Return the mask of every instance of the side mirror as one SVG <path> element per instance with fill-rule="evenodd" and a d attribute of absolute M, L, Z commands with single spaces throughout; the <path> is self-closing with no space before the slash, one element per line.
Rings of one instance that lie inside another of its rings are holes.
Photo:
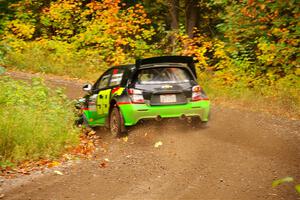
<path fill-rule="evenodd" d="M 92 85 L 90 84 L 86 84 L 83 86 L 83 90 L 87 92 L 90 92 L 92 89 Z"/>

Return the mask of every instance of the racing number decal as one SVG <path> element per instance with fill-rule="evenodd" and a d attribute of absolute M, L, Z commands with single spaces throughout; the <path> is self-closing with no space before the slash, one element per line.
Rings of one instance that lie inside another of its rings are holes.
<path fill-rule="evenodd" d="M 119 87 L 117 87 L 113 89 L 111 93 L 113 97 L 117 96 L 121 96 L 125 88 Z"/>
<path fill-rule="evenodd" d="M 107 89 L 107 90 L 100 91 L 98 95 L 97 102 L 97 113 L 100 115 L 104 115 L 108 114 L 109 110 L 110 101 L 110 97 L 111 89 Z"/>

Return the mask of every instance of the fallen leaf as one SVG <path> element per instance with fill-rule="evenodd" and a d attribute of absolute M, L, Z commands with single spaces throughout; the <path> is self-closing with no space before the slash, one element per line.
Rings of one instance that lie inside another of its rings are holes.
<path fill-rule="evenodd" d="M 64 154 L 63 157 L 64 158 L 67 160 L 72 160 L 72 156 L 69 154 Z"/>
<path fill-rule="evenodd" d="M 299 184 L 295 186 L 296 191 L 300 194 L 300 184 Z"/>
<path fill-rule="evenodd" d="M 58 175 L 62 175 L 64 174 L 60 171 L 56 170 L 53 172 Z"/>
<path fill-rule="evenodd" d="M 88 132 L 88 136 L 91 136 L 96 134 L 96 132 L 92 130 L 93 131 Z"/>
<path fill-rule="evenodd" d="M 127 136 L 122 138 L 124 142 L 127 142 L 128 141 L 128 137 Z"/>
<path fill-rule="evenodd" d="M 291 177 L 287 177 L 273 181 L 272 186 L 272 187 L 276 187 L 281 184 L 284 183 L 288 182 L 292 182 L 295 180 Z"/>
<path fill-rule="evenodd" d="M 107 167 L 107 163 L 105 162 L 103 162 L 99 164 L 100 169 L 101 168 L 103 168 Z"/>
<path fill-rule="evenodd" d="M 30 174 L 29 170 L 31 169 L 19 169 L 18 172 L 19 173 L 26 175 L 30 175 Z"/>
<path fill-rule="evenodd" d="M 56 166 L 60 165 L 60 162 L 54 161 L 48 164 L 48 168 L 56 167 Z"/>
<path fill-rule="evenodd" d="M 155 143 L 154 147 L 157 148 L 162 145 L 164 144 L 160 141 L 159 141 Z"/>

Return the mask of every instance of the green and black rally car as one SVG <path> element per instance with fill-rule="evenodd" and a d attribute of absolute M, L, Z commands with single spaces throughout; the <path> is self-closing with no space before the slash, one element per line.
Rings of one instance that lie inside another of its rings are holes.
<path fill-rule="evenodd" d="M 77 108 L 82 110 L 81 122 L 91 127 L 100 126 L 107 126 L 113 135 L 119 135 L 126 131 L 126 127 L 135 125 L 139 120 L 146 119 L 179 118 L 186 119 L 195 126 L 199 125 L 208 121 L 210 109 L 210 102 L 202 88 L 198 85 L 194 63 L 192 57 L 182 56 L 163 56 L 136 60 L 135 64 L 116 66 L 109 69 L 98 79 L 94 85 L 89 84 L 83 85 L 83 90 L 88 93 L 84 98 L 80 99 Z"/>

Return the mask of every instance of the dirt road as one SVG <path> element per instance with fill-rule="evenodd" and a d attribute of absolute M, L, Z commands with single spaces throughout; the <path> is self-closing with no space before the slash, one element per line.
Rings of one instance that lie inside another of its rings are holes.
<path fill-rule="evenodd" d="M 272 180 L 287 176 L 293 176 L 300 184 L 300 122 L 277 118 L 259 113 L 248 112 L 213 106 L 212 117 L 209 127 L 200 130 L 190 129 L 181 121 L 168 121 L 160 123 L 148 122 L 132 128 L 129 133 L 128 141 L 113 138 L 110 134 L 100 129 L 97 132 L 105 146 L 99 150 L 99 158 L 91 161 L 81 161 L 68 167 L 64 168 L 62 176 L 51 173 L 38 176 L 25 183 L 7 189 L 4 199 L 52 199 L 80 199 L 84 200 L 91 199 L 138 200 L 143 199 L 148 200 L 175 200 L 179 199 L 186 200 L 192 199 L 211 200 L 259 200 L 272 199 L 276 200 L 283 199 L 287 200 L 300 199 L 293 188 L 294 184 L 285 184 L 276 188 L 271 188 Z M 74 98 L 79 95 L 80 84 L 50 80 L 53 85 L 65 85 Z M 159 141 L 163 142 L 161 146 L 155 149 L 154 144 Z M 105 167 L 98 167 L 102 162 L 106 162 Z"/>

